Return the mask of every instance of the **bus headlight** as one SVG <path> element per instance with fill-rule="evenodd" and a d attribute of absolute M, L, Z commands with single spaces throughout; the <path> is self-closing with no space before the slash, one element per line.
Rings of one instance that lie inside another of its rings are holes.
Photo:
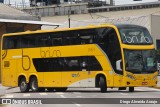
<path fill-rule="evenodd" d="M 155 75 L 152 80 L 153 80 L 157 79 L 157 75 Z"/>
<path fill-rule="evenodd" d="M 127 77 L 133 80 L 135 80 L 135 77 L 131 75 L 127 74 Z"/>

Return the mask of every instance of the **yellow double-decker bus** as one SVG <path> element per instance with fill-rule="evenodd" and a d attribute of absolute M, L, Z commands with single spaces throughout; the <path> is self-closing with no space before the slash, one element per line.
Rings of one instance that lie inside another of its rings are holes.
<path fill-rule="evenodd" d="M 43 91 L 46 89 L 49 91 L 57 90 L 55 91 L 65 91 L 71 87 L 93 87 L 100 88 L 100 92 L 106 92 L 108 88 L 119 88 L 119 90 L 124 90 L 129 87 L 129 91 L 132 92 L 134 91 L 134 87 L 141 87 L 156 86 L 157 82 L 157 77 L 158 73 L 156 65 L 155 48 L 151 37 L 147 29 L 144 27 L 136 25 L 122 24 L 117 25 L 109 24 L 101 24 L 103 25 L 81 27 L 77 28 L 70 28 L 49 30 L 43 31 L 44 30 L 22 32 L 18 33 L 7 34 L 3 35 L 2 40 L 1 58 L 2 84 L 4 86 L 20 87 L 20 92 L 26 92 L 30 90 L 30 89 L 35 92 L 38 91 Z"/>

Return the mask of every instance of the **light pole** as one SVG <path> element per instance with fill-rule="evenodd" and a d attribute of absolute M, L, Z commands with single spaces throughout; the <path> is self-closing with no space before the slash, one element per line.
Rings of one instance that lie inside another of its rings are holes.
<path fill-rule="evenodd" d="M 68 11 L 68 17 L 69 29 L 70 27 L 70 18 L 71 6 L 70 9 Z"/>

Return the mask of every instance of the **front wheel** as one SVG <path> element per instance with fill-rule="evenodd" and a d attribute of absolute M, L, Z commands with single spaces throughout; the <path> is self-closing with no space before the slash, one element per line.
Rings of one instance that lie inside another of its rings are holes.
<path fill-rule="evenodd" d="M 35 92 L 39 91 L 37 78 L 36 77 L 32 77 L 34 78 L 31 78 L 30 83 L 30 87 L 33 92 Z"/>
<path fill-rule="evenodd" d="M 105 78 L 101 76 L 100 79 L 99 84 L 101 92 L 103 93 L 107 91 L 106 79 Z"/>
<path fill-rule="evenodd" d="M 129 87 L 129 92 L 134 92 L 134 87 Z"/>
<path fill-rule="evenodd" d="M 29 90 L 29 85 L 30 84 L 26 83 L 26 79 L 24 78 L 22 78 L 19 82 L 20 91 L 22 92 L 22 93 L 30 91 Z"/>

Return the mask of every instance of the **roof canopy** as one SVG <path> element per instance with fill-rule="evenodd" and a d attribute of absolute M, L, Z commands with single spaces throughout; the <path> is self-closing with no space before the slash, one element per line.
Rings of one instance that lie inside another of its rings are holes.
<path fill-rule="evenodd" d="M 24 24 L 28 24 L 41 25 L 54 26 L 59 26 L 63 24 L 53 23 L 40 21 L 35 21 L 23 20 L 19 20 L 5 19 L 0 19 L 0 23 L 13 23 Z"/>

